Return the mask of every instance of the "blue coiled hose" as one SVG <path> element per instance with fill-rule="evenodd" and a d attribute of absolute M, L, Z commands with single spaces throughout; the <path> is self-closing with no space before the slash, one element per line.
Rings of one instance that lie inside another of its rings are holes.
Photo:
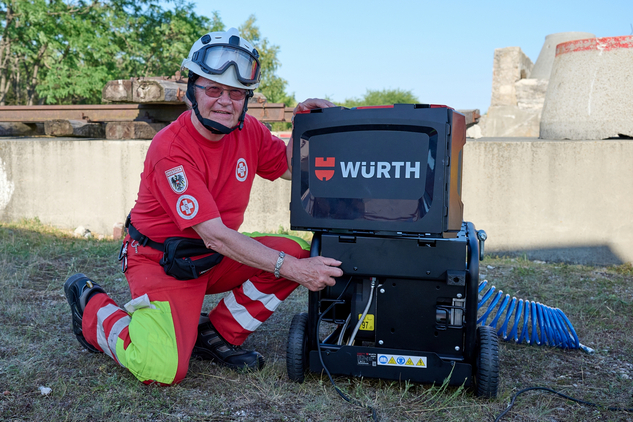
<path fill-rule="evenodd" d="M 495 286 L 491 286 L 479 301 L 478 310 L 484 306 L 492 298 L 484 314 L 477 320 L 477 324 L 485 325 L 489 317 L 501 300 L 492 321 L 487 325 L 497 329 L 501 318 L 503 322 L 496 334 L 505 341 L 513 341 L 519 345 L 524 341 L 529 345 L 535 344 L 540 346 L 545 345 L 567 349 L 580 349 L 588 353 L 593 354 L 594 350 L 580 343 L 577 335 L 571 323 L 562 310 L 556 308 L 552 308 L 537 302 L 514 298 L 507 294 L 503 298 L 503 291 L 498 291 L 494 296 Z M 488 284 L 488 280 L 483 280 L 478 286 L 479 295 Z M 508 326 L 513 316 L 513 324 L 508 334 Z M 523 325 L 519 331 L 520 321 Z"/>

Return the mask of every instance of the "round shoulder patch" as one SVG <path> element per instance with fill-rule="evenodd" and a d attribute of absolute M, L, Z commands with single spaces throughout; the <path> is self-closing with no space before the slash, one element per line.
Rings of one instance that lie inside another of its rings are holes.
<path fill-rule="evenodd" d="M 236 176 L 237 180 L 241 182 L 245 181 L 248 175 L 248 167 L 245 159 L 244 158 L 240 158 L 237 162 L 236 169 Z"/>
<path fill-rule="evenodd" d="M 189 220 L 195 217 L 198 212 L 199 208 L 198 202 L 193 196 L 189 195 L 183 195 L 178 198 L 176 209 L 181 218 Z"/>

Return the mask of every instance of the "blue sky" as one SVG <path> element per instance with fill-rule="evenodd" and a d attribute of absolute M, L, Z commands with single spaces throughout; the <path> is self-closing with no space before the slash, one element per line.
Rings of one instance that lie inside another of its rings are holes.
<path fill-rule="evenodd" d="M 217 2 L 195 0 L 196 13 L 209 16 L 216 10 L 227 27 L 239 27 L 251 14 L 255 15 L 263 37 L 280 47 L 279 57 L 282 65 L 277 73 L 288 81 L 288 91 L 299 101 L 309 97 L 328 97 L 336 101 L 362 96 L 368 89 L 410 89 L 422 103 L 445 104 L 458 109 L 478 108 L 484 113 L 490 102 L 494 49 L 517 46 L 535 63 L 547 34 L 580 30 L 601 37 L 631 35 L 633 31 L 633 0 L 606 0 L 594 2 L 560 0 L 500 1 L 456 1 L 396 0 L 386 1 L 364 0 L 275 1 L 247 0 Z"/>

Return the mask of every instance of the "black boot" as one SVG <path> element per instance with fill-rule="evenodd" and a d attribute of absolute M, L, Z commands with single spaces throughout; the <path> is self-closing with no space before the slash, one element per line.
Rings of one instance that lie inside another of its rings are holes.
<path fill-rule="evenodd" d="M 259 370 L 263 368 L 265 363 L 262 355 L 256 351 L 247 350 L 239 346 L 232 345 L 223 338 L 212 325 L 207 315 L 203 313 L 198 328 L 198 337 L 192 353 L 192 357 L 215 361 L 217 363 L 235 370 L 244 369 L 255 370 Z"/>
<path fill-rule="evenodd" d="M 72 317 L 72 324 L 73 332 L 76 336 L 80 344 L 89 351 L 95 353 L 100 351 L 86 341 L 83 335 L 82 328 L 82 320 L 85 307 L 88 301 L 93 294 L 100 293 L 106 293 L 99 285 L 93 282 L 83 274 L 79 273 L 70 277 L 64 284 L 64 290 L 66 297 L 71 309 Z"/>

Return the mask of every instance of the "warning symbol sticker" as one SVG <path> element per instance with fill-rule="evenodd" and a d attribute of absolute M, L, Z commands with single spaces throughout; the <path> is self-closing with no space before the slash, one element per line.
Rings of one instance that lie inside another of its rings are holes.
<path fill-rule="evenodd" d="M 360 330 L 371 331 L 375 330 L 374 329 L 374 315 L 372 314 L 367 314 L 363 320 L 362 324 L 361 322 Z M 359 321 L 362 316 L 362 314 L 359 314 L 358 317 Z"/>
<path fill-rule="evenodd" d="M 378 357 L 378 366 L 397 366 L 414 368 L 419 369 L 427 369 L 427 357 L 422 356 L 389 355 L 391 354 L 379 354 Z"/>

